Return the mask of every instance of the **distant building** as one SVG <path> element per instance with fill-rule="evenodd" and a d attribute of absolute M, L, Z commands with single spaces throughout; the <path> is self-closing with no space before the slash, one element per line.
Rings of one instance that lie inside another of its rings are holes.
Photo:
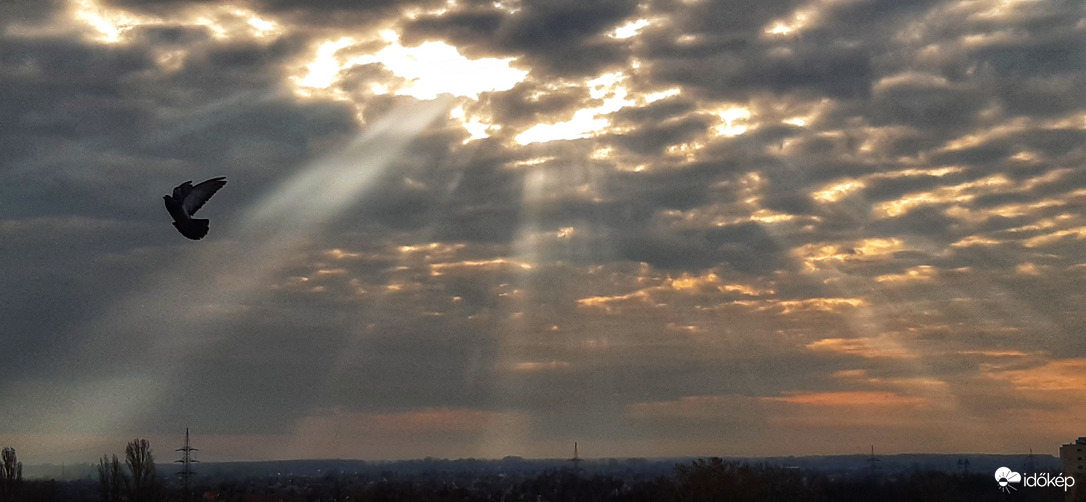
<path fill-rule="evenodd" d="M 1059 450 L 1064 474 L 1073 474 L 1077 477 L 1086 473 L 1086 437 L 1080 437 L 1073 443 L 1062 445 Z"/>
<path fill-rule="evenodd" d="M 1086 482 L 1086 437 L 1080 437 L 1073 443 L 1061 445 L 1059 450 L 1062 466 L 1062 471 L 1064 475 L 1070 475 L 1074 477 L 1075 483 L 1071 490 L 1067 494 L 1066 500 L 1078 500 L 1081 486 L 1083 482 Z"/>

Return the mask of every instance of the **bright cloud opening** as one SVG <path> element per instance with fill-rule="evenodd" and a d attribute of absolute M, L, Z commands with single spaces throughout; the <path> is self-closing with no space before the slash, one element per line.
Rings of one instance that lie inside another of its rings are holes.
<path fill-rule="evenodd" d="M 751 111 L 743 107 L 733 107 L 717 112 L 722 122 L 711 128 L 713 132 L 719 135 L 728 136 L 737 136 L 746 132 L 750 127 L 745 124 L 752 116 Z"/>
<path fill-rule="evenodd" d="M 311 62 L 305 65 L 305 75 L 294 79 L 302 95 L 311 95 L 319 89 L 335 94 L 331 89 L 344 71 L 358 65 L 381 64 L 396 76 L 410 82 L 405 86 L 391 89 L 383 86 L 370 88 L 375 92 L 410 96 L 424 100 L 433 99 L 442 94 L 475 98 L 482 92 L 508 90 L 525 78 L 528 72 L 510 67 L 513 58 L 490 58 L 470 59 L 460 54 L 456 48 L 443 42 L 427 42 L 410 48 L 400 45 L 398 38 L 392 30 L 383 30 L 378 36 L 389 44 L 375 53 L 345 58 L 340 52 L 360 43 L 356 38 L 346 37 L 325 42 L 318 47 Z"/>
<path fill-rule="evenodd" d="M 247 8 L 223 4 L 184 9 L 176 13 L 175 17 L 168 19 L 152 15 L 138 14 L 103 4 L 97 0 L 76 0 L 69 5 L 69 16 L 78 22 L 88 25 L 93 31 L 85 32 L 87 37 L 97 42 L 111 44 L 121 43 L 129 31 L 140 26 L 195 26 L 204 27 L 213 38 L 221 40 L 239 37 L 266 38 L 282 33 L 282 26 L 276 20 L 268 19 Z"/>
<path fill-rule="evenodd" d="M 590 98 L 602 100 L 601 106 L 590 108 L 583 108 L 575 112 L 571 120 L 552 124 L 538 124 L 516 136 L 515 141 L 521 145 L 558 140 L 568 140 L 589 137 L 607 128 L 612 122 L 604 116 L 636 103 L 628 97 L 629 93 L 625 85 L 626 76 L 619 72 L 615 72 L 603 75 L 587 82 Z"/>
<path fill-rule="evenodd" d="M 639 33 L 641 29 L 650 24 L 650 21 L 646 19 L 637 19 L 621 26 L 615 29 L 610 35 L 612 38 L 619 39 L 626 39 L 634 37 Z"/>

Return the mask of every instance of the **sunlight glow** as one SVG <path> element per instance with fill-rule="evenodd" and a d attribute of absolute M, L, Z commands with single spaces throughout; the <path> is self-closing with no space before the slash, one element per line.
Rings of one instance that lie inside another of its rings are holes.
<path fill-rule="evenodd" d="M 544 362 L 526 361 L 513 364 L 510 369 L 515 372 L 529 372 L 552 371 L 560 370 L 568 368 L 572 366 L 569 362 L 563 361 L 552 360 L 548 362 Z"/>
<path fill-rule="evenodd" d="M 826 338 L 807 344 L 806 348 L 815 351 L 826 351 L 859 356 L 865 358 L 878 358 L 909 359 L 919 357 L 918 354 L 903 347 L 899 341 L 888 335 L 884 334 L 880 336 L 848 339 L 840 338 Z"/>
<path fill-rule="evenodd" d="M 590 96 L 594 99 L 602 100 L 602 104 L 594 108 L 583 108 L 575 112 L 572 119 L 561 123 L 545 124 L 538 124 L 516 136 L 515 141 L 522 145 L 533 143 L 560 140 L 569 140 L 589 137 L 607 128 L 612 122 L 604 116 L 637 102 L 628 97 L 629 92 L 625 85 L 627 77 L 618 71 L 602 75 L 587 82 Z"/>
<path fill-rule="evenodd" d="M 1005 192 L 1015 188 L 1016 184 L 1002 174 L 997 174 L 985 178 L 956 185 L 945 186 L 925 192 L 907 194 L 899 199 L 880 203 L 874 207 L 874 214 L 880 218 L 889 218 L 899 216 L 921 206 L 970 201 L 978 196 Z"/>
<path fill-rule="evenodd" d="M 606 119 L 596 117 L 597 113 L 594 109 L 582 109 L 575 112 L 571 120 L 564 122 L 552 124 L 538 124 L 516 136 L 515 141 L 522 145 L 533 143 L 561 140 L 572 140 L 587 137 L 593 132 L 604 129 L 611 122 Z"/>
<path fill-rule="evenodd" d="M 765 33 L 775 35 L 786 35 L 794 31 L 794 28 L 784 24 L 780 22 L 778 22 L 773 25 L 765 30 Z"/>
<path fill-rule="evenodd" d="M 492 6 L 509 14 L 514 14 L 518 13 L 521 9 L 521 0 L 496 0 L 492 2 Z"/>
<path fill-rule="evenodd" d="M 381 30 L 377 35 L 388 45 L 371 54 L 348 56 L 339 53 L 362 42 L 350 36 L 327 41 L 318 46 L 311 61 L 304 65 L 304 75 L 293 77 L 300 95 L 311 96 L 318 91 L 343 100 L 345 96 L 333 88 L 346 70 L 359 65 L 379 64 L 408 83 L 396 87 L 370 87 L 375 92 L 410 96 L 424 100 L 433 99 L 442 94 L 475 98 L 482 92 L 508 90 L 525 78 L 528 72 L 509 66 L 515 58 L 491 58 L 469 59 L 461 55 L 456 48 L 443 42 L 431 41 L 412 47 L 400 45 L 398 36 L 394 30 Z"/>
<path fill-rule="evenodd" d="M 443 42 L 427 42 L 418 46 L 409 48 L 396 44 L 390 45 L 372 56 L 360 58 L 356 64 L 381 63 L 398 76 L 413 81 L 407 88 L 397 90 L 395 94 L 412 96 L 421 99 L 433 99 L 440 94 L 451 94 L 457 96 L 477 97 L 479 92 L 508 90 L 525 78 L 529 72 L 509 67 L 514 58 L 484 58 L 472 60 L 461 55 L 456 48 Z"/>
<path fill-rule="evenodd" d="M 737 136 L 745 133 L 749 128 L 749 126 L 739 122 L 747 122 L 752 116 L 750 110 L 744 107 L 736 106 L 717 112 L 722 122 L 711 129 L 714 134 L 725 136 Z"/>
<path fill-rule="evenodd" d="M 644 101 L 646 104 L 655 102 L 663 99 L 681 94 L 681 88 L 670 88 L 662 91 L 645 94 L 643 97 Z"/>
<path fill-rule="evenodd" d="M 816 272 L 822 270 L 835 270 L 846 264 L 854 262 L 869 262 L 886 260 L 892 257 L 894 253 L 904 250 L 906 244 L 899 238 L 870 238 L 848 243 L 809 243 L 793 249 L 792 254 L 802 261 L 806 272 Z"/>
<path fill-rule="evenodd" d="M 789 394 L 782 397 L 762 397 L 764 401 L 823 407 L 862 407 L 883 409 L 910 408 L 932 405 L 931 401 L 924 397 L 903 395 L 892 392 L 864 391 L 834 391 L 830 392 L 808 392 Z"/>
<path fill-rule="evenodd" d="M 874 277 L 876 282 L 885 283 L 898 283 L 922 281 L 927 282 L 933 281 L 937 275 L 937 269 L 931 266 L 924 265 L 907 269 L 904 273 L 898 274 L 886 274 Z"/>
<path fill-rule="evenodd" d="M 393 162 L 401 149 L 440 115 L 448 113 L 448 100 L 436 100 L 397 108 L 366 129 L 364 134 L 341 152 L 318 160 L 297 174 L 259 202 L 245 219 L 245 228 L 269 239 L 277 232 L 282 234 L 276 243 L 296 241 L 306 231 L 315 231 L 313 225 L 326 221 L 332 216 L 357 201 L 358 196 L 370 187 L 377 176 Z"/>
<path fill-rule="evenodd" d="M 266 20 L 256 16 L 248 18 L 248 24 L 254 28 L 259 34 L 264 35 L 270 34 L 276 32 L 279 27 L 277 23 L 273 21 Z"/>
<path fill-rule="evenodd" d="M 143 26 L 167 25 L 172 26 L 197 26 L 205 28 L 213 38 L 220 40 L 242 37 L 265 38 L 281 34 L 283 29 L 277 21 L 268 19 L 247 8 L 224 4 L 212 5 L 180 9 L 168 19 L 144 14 L 138 14 L 104 4 L 98 0 L 74 0 L 69 6 L 71 18 L 90 27 L 98 33 L 89 37 L 98 42 L 110 44 L 120 43 L 130 30 Z"/>
<path fill-rule="evenodd" d="M 335 55 L 339 50 L 355 43 L 354 39 L 347 37 L 336 40 L 325 42 L 318 47 L 314 59 L 306 67 L 307 75 L 299 80 L 298 84 L 303 87 L 324 89 L 332 85 L 342 68 Z"/>
<path fill-rule="evenodd" d="M 164 270 L 145 285 L 134 287 L 129 295 L 117 302 L 87 329 L 89 347 L 121 332 L 140 333 L 147 344 L 140 357 L 156 367 L 156 378 L 90 377 L 73 396 L 58 396 L 80 415 L 55 414 L 58 420 L 72 420 L 105 430 L 115 430 L 118 425 L 161 403 L 169 386 L 180 375 L 182 362 L 202 345 L 227 334 L 201 330 L 210 320 L 225 318 L 254 298 L 269 293 L 268 280 L 289 261 L 297 259 L 299 247 L 309 243 L 340 212 L 358 203 L 380 174 L 394 163 L 402 149 L 433 121 L 448 112 L 449 103 L 445 99 L 395 108 L 344 149 L 300 168 L 294 176 L 253 204 L 235 227 L 222 229 L 223 244 L 197 247 L 174 262 L 164 264 Z M 311 277 L 292 277 L 290 286 L 316 293 L 324 290 L 317 279 L 341 273 L 334 267 L 325 267 Z M 211 266 L 209 273 L 187 278 L 184 272 L 198 266 Z M 195 313 L 187 319 L 179 319 L 177 312 Z M 349 256 L 334 251 L 332 256 Z"/>
<path fill-rule="evenodd" d="M 1041 235 L 1028 239 L 1023 243 L 1026 247 L 1031 248 L 1047 245 L 1066 239 L 1072 238 L 1076 240 L 1081 240 L 1086 239 L 1086 226 L 1061 230 L 1047 234 Z"/>
<path fill-rule="evenodd" d="M 138 18 L 118 9 L 107 9 L 95 0 L 76 0 L 72 4 L 72 16 L 77 20 L 84 22 L 97 31 L 99 35 L 95 37 L 98 41 L 111 44 L 120 42 L 123 34 L 135 26 L 149 22 L 149 19 Z"/>
<path fill-rule="evenodd" d="M 636 36 L 643 27 L 650 25 L 650 20 L 642 18 L 627 23 L 613 30 L 609 35 L 611 38 L 620 39 L 627 39 Z"/>
<path fill-rule="evenodd" d="M 497 259 L 475 260 L 466 260 L 453 262 L 431 263 L 429 266 L 431 276 L 441 276 L 451 271 L 461 271 L 473 269 L 487 269 L 496 270 L 512 267 L 527 271 L 534 268 L 533 264 L 520 261 L 503 258 L 495 258 Z"/>
<path fill-rule="evenodd" d="M 468 116 L 463 107 L 464 106 L 458 106 L 450 112 L 450 118 L 460 121 L 462 126 L 468 131 L 469 137 L 462 143 L 466 143 L 473 140 L 486 138 L 490 136 L 488 130 L 495 126 L 482 121 L 479 117 L 473 116 Z"/>
<path fill-rule="evenodd" d="M 821 189 L 813 193 L 812 196 L 817 201 L 830 203 L 839 201 L 855 191 L 865 187 L 865 182 L 858 180 L 845 180 L 838 182 L 832 183 L 825 186 Z"/>
<path fill-rule="evenodd" d="M 777 21 L 763 29 L 763 34 L 778 37 L 785 37 L 797 33 L 809 25 L 810 18 L 809 14 L 803 11 L 797 11 L 792 15 L 790 19 Z"/>

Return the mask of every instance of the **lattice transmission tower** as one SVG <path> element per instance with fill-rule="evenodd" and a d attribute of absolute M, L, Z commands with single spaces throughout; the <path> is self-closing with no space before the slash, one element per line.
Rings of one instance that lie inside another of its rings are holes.
<path fill-rule="evenodd" d="M 199 450 L 190 445 L 189 430 L 187 427 L 185 433 L 185 438 L 184 447 L 174 450 L 182 453 L 182 458 L 174 462 L 183 464 L 182 470 L 177 475 L 183 479 L 184 491 L 186 497 L 191 501 L 192 495 L 190 488 L 190 479 L 196 474 L 191 470 L 191 465 L 199 462 L 193 458 L 192 453 Z"/>

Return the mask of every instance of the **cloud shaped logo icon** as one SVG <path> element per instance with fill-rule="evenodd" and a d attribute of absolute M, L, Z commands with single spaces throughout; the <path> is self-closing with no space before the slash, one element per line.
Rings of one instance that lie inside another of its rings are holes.
<path fill-rule="evenodd" d="M 1007 467 L 1000 467 L 995 472 L 995 479 L 999 485 L 1001 490 L 1009 493 L 1011 490 L 1015 490 L 1017 489 L 1009 484 L 1013 483 L 1021 483 L 1022 477 L 1020 473 L 1013 471 Z"/>

